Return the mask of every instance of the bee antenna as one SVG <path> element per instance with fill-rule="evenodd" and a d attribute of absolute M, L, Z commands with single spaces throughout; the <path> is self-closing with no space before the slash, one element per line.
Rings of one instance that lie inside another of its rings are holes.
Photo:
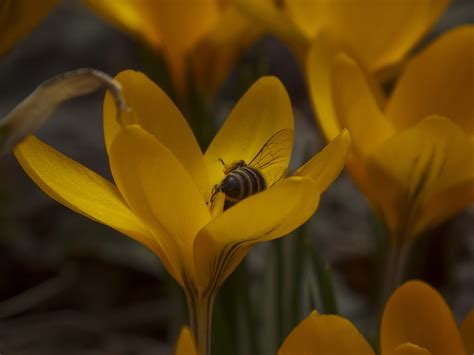
<path fill-rule="evenodd" d="M 223 166 L 225 166 L 225 161 L 224 163 L 223 159 L 219 158 L 218 160 L 220 161 Z"/>

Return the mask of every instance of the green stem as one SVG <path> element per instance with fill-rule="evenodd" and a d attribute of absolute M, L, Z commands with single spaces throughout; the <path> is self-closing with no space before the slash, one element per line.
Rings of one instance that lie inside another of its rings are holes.
<path fill-rule="evenodd" d="M 206 297 L 201 297 L 193 295 L 187 293 L 186 295 L 187 299 L 190 324 L 196 342 L 198 353 L 200 355 L 211 355 L 211 341 L 212 319 L 212 314 L 215 295 L 213 294 Z"/>
<path fill-rule="evenodd" d="M 277 342 L 281 344 L 284 334 L 283 335 L 284 320 L 284 297 L 283 295 L 285 291 L 284 280 L 284 269 L 283 264 L 284 260 L 282 246 L 282 240 L 275 240 L 273 244 L 275 249 L 276 259 L 276 291 L 275 289 L 276 297 L 276 306 L 277 320 L 278 324 L 276 325 L 277 333 Z"/>

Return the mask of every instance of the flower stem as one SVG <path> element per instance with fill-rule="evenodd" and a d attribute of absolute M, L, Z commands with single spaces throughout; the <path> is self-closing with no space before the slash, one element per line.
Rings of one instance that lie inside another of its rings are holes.
<path fill-rule="evenodd" d="M 382 303 L 383 305 L 393 292 L 403 281 L 404 276 L 409 252 L 411 244 L 412 243 L 406 242 L 402 245 L 399 245 L 395 243 L 390 243 L 388 247 L 386 261 L 385 272 L 383 281 L 382 294 Z"/>
<path fill-rule="evenodd" d="M 200 297 L 186 293 L 189 314 L 190 324 L 196 343 L 197 349 L 199 355 L 211 355 L 211 341 L 212 319 L 212 314 L 215 295 L 213 294 L 206 297 Z"/>

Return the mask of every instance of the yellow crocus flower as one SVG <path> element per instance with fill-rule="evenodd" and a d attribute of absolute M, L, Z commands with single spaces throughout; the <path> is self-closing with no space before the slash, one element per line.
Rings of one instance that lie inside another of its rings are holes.
<path fill-rule="evenodd" d="M 449 0 L 415 0 L 411 1 L 399 0 L 274 0 L 235 0 L 240 10 L 251 18 L 259 20 L 266 28 L 285 41 L 295 49 L 300 58 L 304 61 L 311 42 L 320 33 L 327 33 L 344 42 L 346 46 L 359 55 L 365 66 L 372 72 L 383 70 L 399 62 L 433 25 L 450 2 Z"/>
<path fill-rule="evenodd" d="M 409 62 L 388 99 L 355 60 L 347 55 L 339 44 L 332 42 L 328 36 L 320 36 L 313 45 L 308 62 L 308 76 L 313 104 L 326 139 L 332 139 L 343 128 L 349 129 L 353 138 L 352 153 L 348 163 L 348 167 L 354 179 L 386 224 L 393 245 L 400 246 L 452 216 L 474 200 L 474 106 L 471 101 L 474 96 L 474 26 L 462 26 L 443 35 Z"/>
<path fill-rule="evenodd" d="M 424 282 L 418 281 L 409 281 L 396 290 L 388 301 L 383 315 L 380 334 L 381 348 L 381 355 L 468 355 L 469 348 L 463 349 L 463 340 L 448 306 L 439 293 Z M 351 322 L 339 316 L 333 315 L 322 315 L 314 312 L 294 329 L 286 339 L 279 351 L 278 355 L 374 355 L 375 353 L 364 338 Z M 469 315 L 461 327 L 467 328 L 463 335 L 466 345 L 468 336 L 471 340 L 474 335 L 472 324 L 464 326 L 468 323 Z"/>
<path fill-rule="evenodd" d="M 144 244 L 159 256 L 164 266 L 184 289 L 190 306 L 191 322 L 201 354 L 206 352 L 206 322 L 211 311 L 213 299 L 220 285 L 236 267 L 254 244 L 286 235 L 306 221 L 316 210 L 320 195 L 340 173 L 350 149 L 350 135 L 344 130 L 335 139 L 291 176 L 283 178 L 289 162 L 293 140 L 293 117 L 288 95 L 282 84 L 274 77 L 262 78 L 252 86 L 238 103 L 204 154 L 181 113 L 162 90 L 141 73 L 126 70 L 115 78 L 122 85 L 124 98 L 131 109 L 121 115 L 122 121 L 118 123 L 112 95 L 107 95 L 104 104 L 104 120 L 105 142 L 115 185 L 32 136 L 27 138 L 15 148 L 14 152 L 22 167 L 39 187 L 52 198 L 79 213 L 111 227 Z M 224 210 L 228 197 L 215 189 L 226 177 L 224 170 L 234 162 L 241 160 L 249 164 L 256 155 L 268 162 L 259 169 L 269 188 L 252 195 Z"/>
<path fill-rule="evenodd" d="M 113 24 L 127 32 L 139 38 L 156 50 L 161 51 L 167 63 L 177 91 L 182 94 L 186 83 L 187 63 L 192 59 L 196 77 L 200 84 L 210 91 L 216 90 L 230 71 L 237 56 L 243 48 L 250 44 L 259 30 L 248 22 L 232 5 L 230 1 L 205 0 L 84 0 L 87 5 L 97 13 Z"/>
<path fill-rule="evenodd" d="M 59 2 L 61 0 L 44 0 L 40 1 L 28 0 L 2 0 L 0 3 L 0 56 L 4 55 L 7 52 L 20 40 L 33 30 L 49 13 Z"/>

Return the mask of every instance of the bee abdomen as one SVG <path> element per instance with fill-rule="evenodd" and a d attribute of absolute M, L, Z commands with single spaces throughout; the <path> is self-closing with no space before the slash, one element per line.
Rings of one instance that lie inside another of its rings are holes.
<path fill-rule="evenodd" d="M 227 205 L 229 206 L 251 195 L 264 190 L 266 187 L 266 183 L 264 178 L 260 172 L 255 169 L 248 166 L 244 166 L 236 169 L 228 174 L 221 183 L 221 191 L 225 193 L 226 199 L 229 203 Z"/>

